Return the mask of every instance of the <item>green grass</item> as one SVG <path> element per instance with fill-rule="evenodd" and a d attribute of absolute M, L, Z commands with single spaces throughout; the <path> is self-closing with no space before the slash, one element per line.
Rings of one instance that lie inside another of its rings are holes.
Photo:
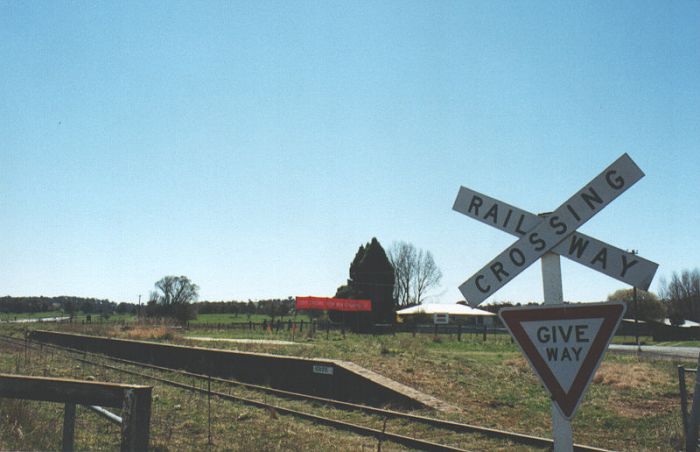
<path fill-rule="evenodd" d="M 613 344 L 625 344 L 634 345 L 636 340 L 635 336 L 614 336 L 611 342 Z M 640 336 L 639 340 L 642 345 L 660 345 L 655 342 L 651 336 Z"/>

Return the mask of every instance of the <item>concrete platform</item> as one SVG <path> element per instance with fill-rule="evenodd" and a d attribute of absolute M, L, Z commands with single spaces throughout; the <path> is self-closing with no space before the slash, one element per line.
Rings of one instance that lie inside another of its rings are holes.
<path fill-rule="evenodd" d="M 70 347 L 75 349 L 104 354 L 129 360 L 225 378 L 232 378 L 244 382 L 265 385 L 275 388 L 345 401 L 377 406 L 391 405 L 398 408 L 411 409 L 427 408 L 442 411 L 459 411 L 456 407 L 350 362 L 330 359 L 319 359 L 183 346 L 154 342 L 127 340 L 58 332 L 35 330 L 30 333 L 30 340 Z"/>

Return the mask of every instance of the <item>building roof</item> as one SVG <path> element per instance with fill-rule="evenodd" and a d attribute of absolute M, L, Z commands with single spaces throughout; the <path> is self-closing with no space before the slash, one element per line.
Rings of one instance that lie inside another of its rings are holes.
<path fill-rule="evenodd" d="M 469 316 L 496 316 L 493 313 L 486 311 L 469 307 L 461 304 L 437 303 L 429 303 L 402 309 L 396 312 L 397 315 L 435 314 L 443 314 Z"/>
<path fill-rule="evenodd" d="M 685 320 L 683 324 L 677 326 L 686 328 L 691 327 L 696 327 L 700 326 L 700 323 L 695 322 L 690 320 Z M 669 318 L 665 318 L 663 322 L 665 325 L 670 326 L 672 325 Z"/>

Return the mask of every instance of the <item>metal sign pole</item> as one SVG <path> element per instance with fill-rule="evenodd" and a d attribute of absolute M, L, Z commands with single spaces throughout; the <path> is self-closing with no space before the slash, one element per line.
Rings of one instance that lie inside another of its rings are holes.
<path fill-rule="evenodd" d="M 562 278 L 561 273 L 560 256 L 550 251 L 543 255 L 541 259 L 542 265 L 542 270 L 544 301 L 544 305 L 552 305 L 563 304 Z M 554 447 L 554 452 L 568 452 L 573 451 L 573 435 L 570 421 L 563 416 L 552 400 L 551 407 L 552 424 Z"/>

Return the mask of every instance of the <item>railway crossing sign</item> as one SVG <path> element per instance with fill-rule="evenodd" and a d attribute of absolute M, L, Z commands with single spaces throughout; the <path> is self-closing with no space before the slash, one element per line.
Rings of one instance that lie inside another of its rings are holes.
<path fill-rule="evenodd" d="M 657 269 L 658 264 L 581 233 L 577 231 L 568 236 L 551 250 L 557 254 L 642 290 L 647 290 Z M 453 209 L 465 215 L 518 237 L 525 235 L 546 219 L 542 217 L 464 187 L 460 187 Z"/>
<path fill-rule="evenodd" d="M 505 308 L 500 311 L 499 316 L 521 349 L 533 370 L 550 393 L 553 401 L 565 419 L 571 420 L 620 322 L 625 309 L 624 303 L 614 302 L 612 303 L 592 303 L 573 305 L 558 305 Z"/>
<path fill-rule="evenodd" d="M 459 287 L 466 300 L 472 307 L 476 307 L 549 251 L 568 257 L 575 261 L 639 288 L 647 289 L 659 265 L 575 231 L 645 175 L 627 154 L 624 154 L 553 212 L 541 217 L 465 188 L 461 187 L 453 207 L 456 211 L 520 237 L 516 242 L 501 253 Z"/>

